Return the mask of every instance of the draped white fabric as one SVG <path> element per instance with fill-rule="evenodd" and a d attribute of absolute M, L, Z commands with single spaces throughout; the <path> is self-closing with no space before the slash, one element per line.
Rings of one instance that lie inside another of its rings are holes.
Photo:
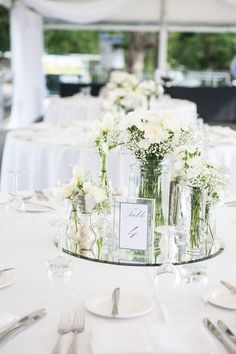
<path fill-rule="evenodd" d="M 230 9 L 235 11 L 236 13 L 236 0 L 218 0 L 220 3 L 224 5 Z"/>
<path fill-rule="evenodd" d="M 88 23 L 100 21 L 108 17 L 113 15 L 117 10 L 122 10 L 125 6 L 130 0 L 97 0 L 82 2 L 84 3 L 78 2 L 59 1 L 41 0 L 22 0 L 26 5 L 34 9 L 43 15 L 50 18 L 54 18 L 82 23 Z"/>
<path fill-rule="evenodd" d="M 9 128 L 14 128 L 26 126 L 33 122 L 43 114 L 44 80 L 42 66 L 43 36 L 42 19 L 41 15 L 37 14 L 26 7 L 20 2 L 16 2 L 11 11 L 11 49 L 12 61 L 13 83 L 13 104 L 9 124 Z"/>

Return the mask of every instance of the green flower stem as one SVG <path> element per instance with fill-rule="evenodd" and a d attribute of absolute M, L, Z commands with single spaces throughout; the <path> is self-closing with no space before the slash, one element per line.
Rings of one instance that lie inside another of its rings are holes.
<path fill-rule="evenodd" d="M 201 241 L 202 235 L 202 229 L 201 231 L 202 223 L 203 219 L 201 218 L 203 217 L 202 212 L 202 192 L 201 190 L 197 188 L 193 190 L 193 194 L 191 196 L 191 214 L 190 235 L 190 245 L 191 249 L 195 249 L 200 247 L 202 240 Z"/>

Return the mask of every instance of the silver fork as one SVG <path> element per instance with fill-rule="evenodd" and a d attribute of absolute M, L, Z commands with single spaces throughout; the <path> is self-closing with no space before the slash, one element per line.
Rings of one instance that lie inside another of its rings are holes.
<path fill-rule="evenodd" d="M 61 342 L 61 340 L 62 336 L 70 332 L 72 327 L 71 326 L 71 318 L 69 314 L 62 314 L 57 332 L 58 332 L 59 336 L 55 345 L 53 349 L 52 354 L 60 354 Z"/>
<path fill-rule="evenodd" d="M 74 335 L 68 350 L 68 354 L 76 354 L 77 350 L 77 334 L 83 332 L 84 328 L 85 316 L 84 309 L 80 309 L 76 311 L 74 318 L 72 327 L 72 331 L 74 334 Z"/>

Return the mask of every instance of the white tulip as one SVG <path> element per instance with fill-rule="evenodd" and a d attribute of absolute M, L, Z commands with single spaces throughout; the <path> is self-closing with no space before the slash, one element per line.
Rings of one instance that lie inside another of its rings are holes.
<path fill-rule="evenodd" d="M 85 170 L 83 166 L 79 165 L 75 165 L 73 168 L 72 173 L 73 177 L 80 180 L 80 181 L 84 181 L 83 180 L 85 176 Z"/>

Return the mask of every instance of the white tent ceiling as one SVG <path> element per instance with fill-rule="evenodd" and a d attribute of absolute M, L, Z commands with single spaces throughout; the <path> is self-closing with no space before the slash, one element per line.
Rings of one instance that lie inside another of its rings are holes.
<path fill-rule="evenodd" d="M 133 30 L 139 28 L 143 30 L 158 30 L 163 21 L 169 30 L 176 31 L 187 31 L 191 30 L 198 31 L 236 31 L 236 0 L 118 0 L 110 2 L 109 0 L 20 0 L 42 14 L 45 18 L 46 26 L 66 26 L 60 21 L 65 21 L 79 25 L 86 23 L 87 27 L 94 28 L 123 28 Z M 97 22 L 95 17 L 94 21 L 88 18 L 81 21 L 80 14 L 80 8 L 85 9 L 93 8 L 96 6 L 102 10 Z M 69 16 L 73 8 L 73 15 Z M 115 11 L 112 14 L 112 7 Z M 50 12 L 49 9 L 55 9 Z"/>

